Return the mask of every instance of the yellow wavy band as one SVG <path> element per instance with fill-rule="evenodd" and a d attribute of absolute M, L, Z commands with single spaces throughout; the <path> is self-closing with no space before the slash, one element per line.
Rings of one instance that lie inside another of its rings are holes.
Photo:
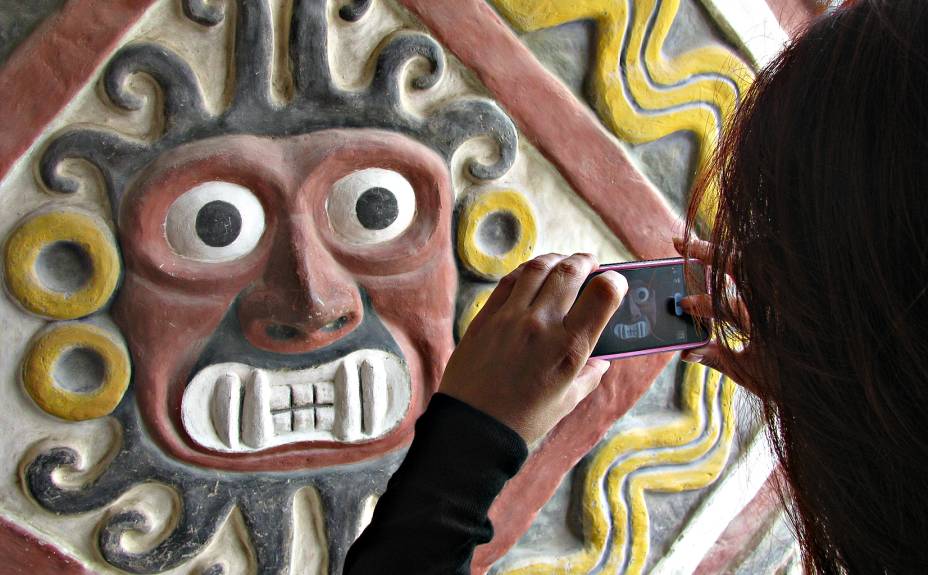
<path fill-rule="evenodd" d="M 501 14 L 520 32 L 531 32 L 579 20 L 596 22 L 598 36 L 591 82 L 593 105 L 604 124 L 621 139 L 632 144 L 652 142 L 677 131 L 688 131 L 695 134 L 699 142 L 699 170 L 706 168 L 725 124 L 732 115 L 742 93 L 748 88 L 754 77 L 750 67 L 732 52 L 720 46 L 709 46 L 689 51 L 671 58 L 666 58 L 665 43 L 680 6 L 680 0 L 575 0 L 568 2 L 557 0 L 491 0 Z M 711 192 L 701 211 L 704 221 L 711 224 L 714 212 Z"/>
<path fill-rule="evenodd" d="M 677 492 L 705 487 L 717 479 L 729 458 L 734 432 L 733 403 L 735 384 L 718 373 L 699 365 L 690 365 L 685 372 L 682 393 L 682 414 L 670 424 L 655 428 L 637 428 L 616 435 L 599 446 L 588 468 L 583 486 L 582 509 L 584 532 L 584 550 L 559 558 L 537 560 L 508 571 L 506 575 L 537 575 L 607 573 L 639 574 L 643 572 L 650 548 L 650 517 L 644 494 L 649 491 Z"/>

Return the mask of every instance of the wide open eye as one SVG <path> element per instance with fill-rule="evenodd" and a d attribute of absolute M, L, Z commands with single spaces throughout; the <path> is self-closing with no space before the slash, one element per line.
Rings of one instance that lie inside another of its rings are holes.
<path fill-rule="evenodd" d="M 336 182 L 327 201 L 326 210 L 332 226 L 337 234 L 352 244 L 372 244 L 386 242 L 399 236 L 411 225 L 416 209 L 415 193 L 410 183 L 398 172 L 377 168 L 369 168 L 348 175 Z"/>
<path fill-rule="evenodd" d="M 165 224 L 166 236 L 173 250 L 179 255 L 188 259 L 210 262 L 222 262 L 234 260 L 247 255 L 255 248 L 265 229 L 265 214 L 260 201 L 246 188 L 232 183 L 216 181 L 204 183 L 184 193 L 170 207 Z"/>
<path fill-rule="evenodd" d="M 634 291 L 635 302 L 638 304 L 642 304 L 648 301 L 650 294 L 649 289 L 644 287 L 639 287 Z"/>

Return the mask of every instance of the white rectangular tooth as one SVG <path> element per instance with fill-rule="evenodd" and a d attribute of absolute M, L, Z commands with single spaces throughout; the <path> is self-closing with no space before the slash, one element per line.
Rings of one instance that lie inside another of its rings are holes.
<path fill-rule="evenodd" d="M 325 431 L 330 432 L 334 430 L 335 414 L 335 408 L 330 406 L 328 407 L 317 407 L 315 410 L 315 429 L 318 431 Z"/>
<path fill-rule="evenodd" d="M 291 406 L 291 394 L 290 387 L 286 385 L 271 386 L 271 407 L 272 411 L 289 409 Z"/>
<path fill-rule="evenodd" d="M 292 432 L 292 416 L 290 411 L 273 414 L 274 430 L 276 434 L 287 433 Z"/>
<path fill-rule="evenodd" d="M 320 405 L 331 405 L 334 403 L 335 389 L 334 391 L 335 385 L 333 382 L 323 382 L 315 384 L 315 404 Z"/>
<path fill-rule="evenodd" d="M 293 412 L 293 431 L 300 432 L 315 431 L 314 409 L 301 409 Z"/>
<path fill-rule="evenodd" d="M 387 394 L 386 375 L 382 360 L 368 358 L 361 363 L 360 373 L 363 415 L 363 431 L 368 435 L 379 435 L 383 430 L 386 415 L 388 398 Z"/>
<path fill-rule="evenodd" d="M 291 386 L 292 402 L 294 407 L 302 407 L 312 405 L 314 402 L 314 395 L 313 384 L 309 383 L 300 383 Z"/>
<path fill-rule="evenodd" d="M 214 429 L 220 440 L 228 447 L 234 450 L 239 448 L 239 419 L 241 404 L 241 380 L 235 373 L 228 373 L 220 376 L 214 387 L 211 404 L 211 417 Z"/>
<path fill-rule="evenodd" d="M 274 426 L 271 409 L 271 386 L 267 374 L 260 370 L 253 370 L 251 384 L 246 386 L 245 390 L 242 413 L 242 441 L 250 447 L 258 449 L 262 448 L 268 444 L 274 434 Z"/>
<path fill-rule="evenodd" d="M 343 441 L 351 441 L 361 437 L 361 404 L 358 368 L 354 358 L 348 357 L 343 360 L 336 371 L 334 391 L 334 402 L 335 414 L 334 431 L 337 437 Z"/>

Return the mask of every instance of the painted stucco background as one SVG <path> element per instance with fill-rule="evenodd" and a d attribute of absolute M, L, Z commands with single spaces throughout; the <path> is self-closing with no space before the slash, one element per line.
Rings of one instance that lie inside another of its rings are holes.
<path fill-rule="evenodd" d="M 669 256 L 688 188 L 757 67 L 772 58 L 788 37 L 783 28 L 816 12 L 812 5 L 718 0 L 427 1 L 166 0 L 107 3 L 76 1 L 0 4 L 0 100 L 10 126 L 3 149 L 0 211 L 5 297 L 0 298 L 0 400 L 8 409 L 0 425 L 0 550 L 33 573 L 338 573 L 345 550 L 368 519 L 454 344 L 499 278 L 534 253 L 592 251 L 603 262 Z M 617 363 L 600 388 L 540 446 L 493 507 L 496 538 L 475 554 L 475 573 L 798 573 L 796 549 L 770 488 L 772 465 L 762 433 L 751 425 L 749 399 L 723 376 L 661 356 Z"/>
<path fill-rule="evenodd" d="M 58 10 L 63 4 L 65 0 L 40 0 L 32 2 L 24 2 L 16 0 L 4 0 L 0 5 L 0 58 L 0 62 L 4 62 L 12 51 L 50 14 Z"/>

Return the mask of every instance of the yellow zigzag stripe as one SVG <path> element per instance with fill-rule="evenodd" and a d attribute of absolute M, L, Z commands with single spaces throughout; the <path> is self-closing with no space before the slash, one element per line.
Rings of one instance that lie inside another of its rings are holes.
<path fill-rule="evenodd" d="M 649 518 L 644 495 L 645 491 L 676 492 L 704 487 L 717 479 L 729 456 L 734 432 L 733 401 L 735 384 L 717 373 L 696 364 L 687 368 L 683 385 L 683 414 L 671 424 L 658 428 L 629 430 L 607 441 L 599 450 L 590 465 L 584 486 L 583 513 L 586 543 L 583 551 L 569 556 L 528 565 L 509 571 L 507 575 L 585 574 L 590 572 L 619 573 L 625 563 L 625 551 L 630 538 L 631 551 L 625 573 L 641 573 L 648 555 L 650 539 Z M 606 515 L 603 497 L 604 483 L 611 517 Z M 625 482 L 629 483 L 629 502 L 622 496 Z M 686 464 L 704 457 L 700 464 L 692 467 Z M 657 465 L 662 469 L 655 471 L 639 471 Z M 626 527 L 631 522 L 631 536 Z"/>
<path fill-rule="evenodd" d="M 659 0 L 492 0 L 499 11 L 514 27 L 523 32 L 531 32 L 578 20 L 591 20 L 597 23 L 598 41 L 595 69 L 592 78 L 593 104 L 605 124 L 620 138 L 632 144 L 648 143 L 680 130 L 692 131 L 699 140 L 699 169 L 705 168 L 716 145 L 722 126 L 731 116 L 741 94 L 747 89 L 753 78 L 750 68 L 732 52 L 719 46 L 702 47 L 668 60 L 663 57 L 663 47 L 679 8 L 680 0 L 659 1 L 652 31 L 643 51 L 648 23 Z M 711 200 L 701 211 L 705 222 L 712 222 Z M 631 33 L 626 36 L 629 25 L 629 2 L 633 2 Z M 625 59 L 621 62 L 622 48 L 627 42 Z M 648 73 L 658 86 L 654 86 L 647 80 Z M 623 83 L 622 69 L 628 77 Z"/>

